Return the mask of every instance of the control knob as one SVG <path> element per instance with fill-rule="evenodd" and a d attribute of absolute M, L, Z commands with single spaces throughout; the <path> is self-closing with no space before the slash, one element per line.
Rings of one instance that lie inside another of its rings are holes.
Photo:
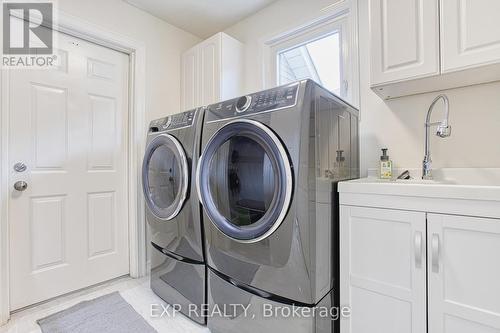
<path fill-rule="evenodd" d="M 241 113 L 247 110 L 250 106 L 252 99 L 252 97 L 247 95 L 240 98 L 238 100 L 236 104 L 236 111 L 239 113 Z"/>

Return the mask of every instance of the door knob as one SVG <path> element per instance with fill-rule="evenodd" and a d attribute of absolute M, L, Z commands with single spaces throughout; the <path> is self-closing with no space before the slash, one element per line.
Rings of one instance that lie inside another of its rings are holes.
<path fill-rule="evenodd" d="M 28 186 L 27 182 L 23 181 L 18 181 L 14 183 L 14 189 L 18 191 L 24 191 L 26 190 Z"/>

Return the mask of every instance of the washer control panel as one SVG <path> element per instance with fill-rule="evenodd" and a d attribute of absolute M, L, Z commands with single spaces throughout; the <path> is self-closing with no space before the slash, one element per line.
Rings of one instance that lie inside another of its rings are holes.
<path fill-rule="evenodd" d="M 290 107 L 296 105 L 299 86 L 298 82 L 290 85 L 275 88 L 260 92 L 212 105 L 209 108 L 210 120 L 226 119 L 244 115 L 271 111 Z"/>
<path fill-rule="evenodd" d="M 173 115 L 167 117 L 154 120 L 150 123 L 150 132 L 157 132 L 167 130 L 171 130 L 190 126 L 193 124 L 196 110 L 192 110 Z"/>

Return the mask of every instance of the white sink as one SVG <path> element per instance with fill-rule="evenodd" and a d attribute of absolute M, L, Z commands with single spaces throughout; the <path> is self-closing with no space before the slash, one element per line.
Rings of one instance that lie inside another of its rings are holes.
<path fill-rule="evenodd" d="M 395 179 L 387 180 L 370 177 L 368 178 L 364 178 L 353 181 L 355 182 L 359 182 L 377 184 L 408 184 L 429 185 L 450 184 L 456 184 L 456 182 L 449 180 L 435 180 L 411 179 Z"/>
<path fill-rule="evenodd" d="M 457 184 L 457 182 L 452 180 L 439 180 L 435 179 L 431 180 L 415 179 L 411 179 L 407 180 L 403 179 L 399 179 L 395 180 L 396 183 L 409 184 L 418 184 L 437 185 L 447 184 L 449 185 L 453 184 Z"/>
<path fill-rule="evenodd" d="M 374 170 L 370 170 L 368 178 L 361 179 L 363 182 L 376 183 L 391 183 L 412 184 L 445 185 L 478 186 L 500 186 L 500 168 L 445 168 L 433 170 L 433 180 L 424 180 L 420 178 L 421 171 L 417 169 L 409 169 L 412 178 L 408 180 L 401 180 L 397 179 L 387 180 L 376 178 L 374 175 Z M 403 170 L 398 168 L 394 173 L 397 177 Z"/>
<path fill-rule="evenodd" d="M 411 196 L 420 196 L 446 198 L 452 198 L 474 200 L 478 199 L 487 200 L 500 200 L 500 168 L 446 168 L 442 169 L 433 170 L 433 180 L 424 180 L 420 179 L 420 171 L 415 169 L 409 171 L 411 176 L 416 178 L 405 180 L 384 180 L 373 177 L 365 178 L 342 183 L 339 187 L 340 192 L 380 194 Z M 396 170 L 395 175 L 399 175 L 403 170 Z"/>
<path fill-rule="evenodd" d="M 500 186 L 500 168 L 445 168 L 434 170 L 433 173 L 434 178 L 438 181 L 450 182 L 457 185 L 470 186 Z"/>

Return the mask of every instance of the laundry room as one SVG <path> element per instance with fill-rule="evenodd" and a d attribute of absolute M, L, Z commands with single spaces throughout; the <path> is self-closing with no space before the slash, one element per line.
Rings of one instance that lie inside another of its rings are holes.
<path fill-rule="evenodd" d="M 2 54 L 0 82 L 0 333 L 251 333 L 489 333 L 500 332 L 500 38 L 499 0 L 3 0 L 0 18 Z"/>

